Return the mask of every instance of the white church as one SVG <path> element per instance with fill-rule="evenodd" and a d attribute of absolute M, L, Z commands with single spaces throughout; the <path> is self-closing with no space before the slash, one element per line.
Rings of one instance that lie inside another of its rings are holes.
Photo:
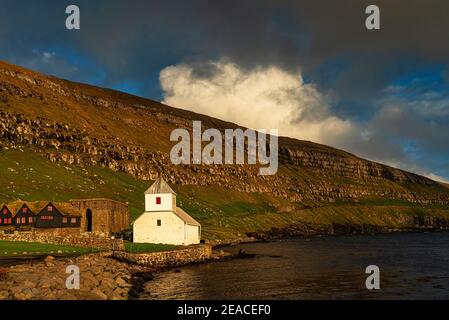
<path fill-rule="evenodd" d="M 145 211 L 133 224 L 133 242 L 140 243 L 172 244 L 175 245 L 188 245 L 200 243 L 201 237 L 201 225 L 187 213 L 177 206 L 176 199 L 176 194 L 168 184 L 162 178 L 158 178 L 150 188 L 145 193 Z"/>

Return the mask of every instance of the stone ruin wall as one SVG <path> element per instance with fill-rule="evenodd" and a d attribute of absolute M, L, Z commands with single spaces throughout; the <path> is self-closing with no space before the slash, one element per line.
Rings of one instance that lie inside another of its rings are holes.
<path fill-rule="evenodd" d="M 82 213 L 81 226 L 81 231 L 87 231 L 87 211 L 90 209 L 92 213 L 92 221 L 93 231 L 102 233 L 119 232 L 129 228 L 129 210 L 128 205 L 114 200 L 104 199 L 87 199 L 85 200 L 70 200 L 69 202 Z"/>
<path fill-rule="evenodd" d="M 45 243 L 59 245 L 64 245 L 85 247 L 89 248 L 107 250 L 124 250 L 124 241 L 120 239 L 112 239 L 108 237 L 102 237 L 94 233 L 81 233 L 78 228 L 74 229 L 60 228 L 54 229 L 34 229 L 30 231 L 15 231 L 11 233 L 0 230 L 0 240 Z"/>

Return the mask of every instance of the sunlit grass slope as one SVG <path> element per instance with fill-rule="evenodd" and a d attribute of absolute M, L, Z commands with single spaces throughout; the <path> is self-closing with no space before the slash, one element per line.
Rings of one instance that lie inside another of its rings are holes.
<path fill-rule="evenodd" d="M 203 239 L 234 239 L 244 237 L 247 232 L 266 231 L 272 228 L 281 228 L 300 222 L 310 223 L 319 225 L 332 223 L 347 224 L 368 224 L 400 228 L 403 215 L 417 216 L 426 215 L 449 218 L 449 210 L 445 207 L 432 206 L 426 208 L 399 201 L 393 202 L 382 199 L 363 199 L 358 204 L 341 202 L 330 205 L 315 203 L 309 208 L 305 208 L 304 204 L 297 204 L 296 209 L 285 212 L 275 208 L 281 208 L 289 203 L 268 193 L 248 193 L 217 186 L 207 187 L 189 185 L 185 186 L 172 186 L 178 192 L 178 204 L 203 225 Z M 0 202 L 9 202 L 17 199 L 63 201 L 79 198 L 108 198 L 129 203 L 131 220 L 135 219 L 144 211 L 144 192 L 152 182 L 138 180 L 127 174 L 95 166 L 81 166 L 51 162 L 31 149 L 21 147 L 14 149 L 4 149 L 0 151 Z"/>

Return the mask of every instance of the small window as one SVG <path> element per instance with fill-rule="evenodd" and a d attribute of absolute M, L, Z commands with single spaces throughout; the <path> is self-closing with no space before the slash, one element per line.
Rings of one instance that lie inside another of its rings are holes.
<path fill-rule="evenodd" d="M 0 218 L 0 225 L 2 222 L 2 218 Z"/>
<path fill-rule="evenodd" d="M 67 218 L 65 216 L 63 219 L 63 223 L 67 223 Z"/>
<path fill-rule="evenodd" d="M 161 204 L 161 197 L 156 197 L 156 204 L 159 205 Z"/>
<path fill-rule="evenodd" d="M 3 214 L 7 214 L 8 212 L 8 210 L 7 209 L 3 209 Z"/>
<path fill-rule="evenodd" d="M 12 218 L 11 218 L 6 219 L 8 220 L 8 224 L 12 224 Z"/>
<path fill-rule="evenodd" d="M 53 211 L 53 207 L 52 206 L 48 206 L 47 210 L 48 208 L 48 212 L 52 212 Z"/>
<path fill-rule="evenodd" d="M 23 209 L 22 207 L 22 212 L 25 213 L 27 213 L 27 209 L 25 206 Z"/>
<path fill-rule="evenodd" d="M 26 217 L 22 217 L 22 223 L 25 224 L 26 222 Z"/>
<path fill-rule="evenodd" d="M 74 224 L 78 221 L 77 220 L 76 218 L 71 218 L 71 223 Z"/>
<path fill-rule="evenodd" d="M 161 226 L 161 221 L 159 218 L 157 221 L 157 226 Z"/>
<path fill-rule="evenodd" d="M 33 217 L 29 217 L 28 219 L 29 223 L 33 223 Z"/>

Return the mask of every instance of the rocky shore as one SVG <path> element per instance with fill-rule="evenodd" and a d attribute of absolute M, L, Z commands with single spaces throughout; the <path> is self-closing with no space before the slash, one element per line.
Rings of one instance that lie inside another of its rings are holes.
<path fill-rule="evenodd" d="M 107 254 L 91 254 L 72 258 L 56 259 L 50 256 L 43 261 L 37 261 L 0 268 L 0 299 L 9 300 L 124 300 L 128 299 L 134 284 L 133 274 L 143 271 L 134 269 L 134 267 L 110 258 Z M 70 274 L 65 273 L 68 265 L 77 265 L 80 270 L 80 290 L 70 290 L 66 288 L 66 280 Z M 145 270 L 148 274 L 150 270 Z"/>
<path fill-rule="evenodd" d="M 128 300 L 139 299 L 139 295 L 143 292 L 145 283 L 153 279 L 156 273 L 166 271 L 169 267 L 152 268 L 132 263 L 127 263 L 113 258 L 113 253 L 96 253 L 70 258 L 57 258 L 49 256 L 42 260 L 33 260 L 23 264 L 19 264 L 6 267 L 0 267 L 0 300 Z M 80 290 L 69 290 L 66 286 L 66 279 L 71 275 L 65 272 L 68 265 L 75 265 L 79 267 L 80 273 Z M 221 250 L 214 253 L 209 261 L 229 259 L 231 255 Z"/>

